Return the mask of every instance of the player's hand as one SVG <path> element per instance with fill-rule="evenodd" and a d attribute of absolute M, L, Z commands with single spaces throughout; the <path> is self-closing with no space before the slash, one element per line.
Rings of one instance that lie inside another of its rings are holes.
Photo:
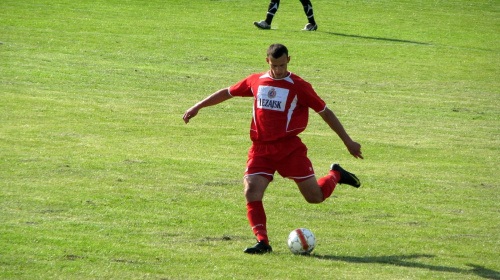
<path fill-rule="evenodd" d="M 363 158 L 361 150 L 361 145 L 358 143 L 354 141 L 349 141 L 351 142 L 345 143 L 345 144 L 347 148 L 351 155 L 352 155 L 356 158 L 364 159 Z"/>
<path fill-rule="evenodd" d="M 183 119 L 186 124 L 189 123 L 190 119 L 196 116 L 199 110 L 199 109 L 198 109 L 194 107 L 188 109 L 183 116 Z"/>

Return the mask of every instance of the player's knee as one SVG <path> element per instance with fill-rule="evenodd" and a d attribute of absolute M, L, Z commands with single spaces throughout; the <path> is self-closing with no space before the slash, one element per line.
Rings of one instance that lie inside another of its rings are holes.
<path fill-rule="evenodd" d="M 244 190 L 245 196 L 248 202 L 249 201 L 262 200 L 265 191 L 269 182 L 266 178 L 259 176 L 247 176 L 249 177 L 245 177 L 244 182 L 245 189 Z"/>
<path fill-rule="evenodd" d="M 244 190 L 245 196 L 252 195 L 261 194 L 264 192 L 260 189 L 262 188 L 255 187 L 251 185 L 247 185 Z"/>
<path fill-rule="evenodd" d="M 317 196 L 307 196 L 309 197 L 305 197 L 306 201 L 311 204 L 318 204 L 323 202 L 324 200 L 322 196 L 321 197 Z"/>

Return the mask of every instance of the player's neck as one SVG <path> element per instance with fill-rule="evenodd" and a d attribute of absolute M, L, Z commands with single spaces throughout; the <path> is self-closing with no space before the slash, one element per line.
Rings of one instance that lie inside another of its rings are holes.
<path fill-rule="evenodd" d="M 285 75 L 281 77 L 276 77 L 273 73 L 272 71 L 268 71 L 269 78 L 270 76 L 273 79 L 277 80 L 281 80 L 286 78 L 290 76 L 291 74 L 291 72 L 287 71 Z"/>

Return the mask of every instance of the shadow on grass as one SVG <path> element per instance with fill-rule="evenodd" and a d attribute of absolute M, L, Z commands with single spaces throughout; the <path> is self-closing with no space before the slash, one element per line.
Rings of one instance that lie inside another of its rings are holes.
<path fill-rule="evenodd" d="M 473 274 L 487 279 L 500 280 L 500 273 L 496 271 L 474 264 L 466 264 L 472 269 L 465 269 L 443 266 L 430 265 L 409 261 L 413 259 L 424 258 L 433 258 L 433 255 L 420 255 L 416 254 L 414 255 L 386 256 L 373 256 L 355 257 L 351 256 L 311 255 L 311 257 L 335 261 L 340 261 L 352 263 L 368 263 L 389 264 L 404 267 L 428 269 L 428 270 L 440 272 L 450 272 L 464 274 Z"/>
<path fill-rule="evenodd" d="M 322 31 L 315 31 L 313 32 L 343 37 L 362 39 L 371 40 L 382 41 L 393 42 L 402 43 L 413 44 L 420 45 L 431 46 L 434 44 L 415 41 L 398 39 L 379 37 L 366 36 L 350 34 L 340 33 L 336 32 Z M 273 29 L 269 30 L 261 30 L 264 32 L 274 31 L 291 32 L 306 32 L 308 31 L 296 30 L 286 30 L 276 29 Z"/>
<path fill-rule="evenodd" d="M 357 35 L 348 34 L 332 32 L 320 31 L 316 31 L 332 35 L 346 37 L 364 39 L 393 42 L 406 43 L 416 44 L 421 45 L 433 45 L 429 43 L 427 43 L 419 42 L 407 40 L 395 39 L 378 37 L 374 37 Z"/>

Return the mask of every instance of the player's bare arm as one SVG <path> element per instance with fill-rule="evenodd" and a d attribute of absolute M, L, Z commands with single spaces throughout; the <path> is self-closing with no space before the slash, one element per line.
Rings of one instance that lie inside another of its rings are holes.
<path fill-rule="evenodd" d="M 325 110 L 319 113 L 323 119 L 330 127 L 338 135 L 345 145 L 350 153 L 352 155 L 356 158 L 364 159 L 363 158 L 360 144 L 352 140 L 337 117 L 336 116 L 333 111 L 327 108 Z"/>
<path fill-rule="evenodd" d="M 190 119 L 196 116 L 201 109 L 205 107 L 216 105 L 229 99 L 232 98 L 227 87 L 218 91 L 212 94 L 189 109 L 187 110 L 183 116 L 183 119 L 186 124 L 189 123 Z"/>

